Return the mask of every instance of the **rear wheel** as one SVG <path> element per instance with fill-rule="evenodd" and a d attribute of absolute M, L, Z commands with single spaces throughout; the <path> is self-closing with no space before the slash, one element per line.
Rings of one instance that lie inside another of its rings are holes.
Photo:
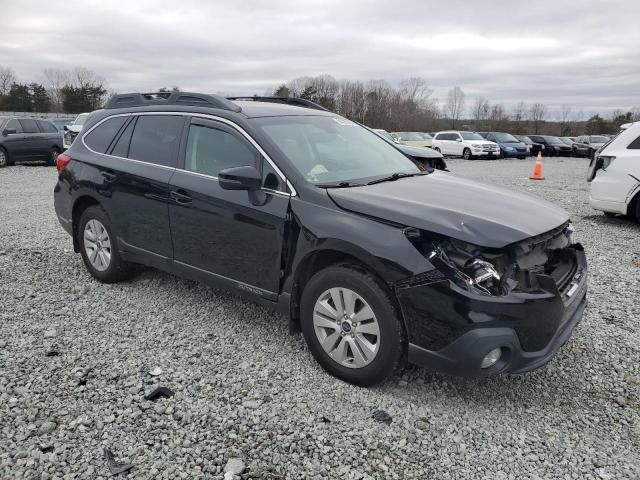
<path fill-rule="evenodd" d="M 372 275 L 353 265 L 340 265 L 327 268 L 315 274 L 307 284 L 301 298 L 301 324 L 304 337 L 314 357 L 327 372 L 347 382 L 361 386 L 370 386 L 380 383 L 393 374 L 400 362 L 403 352 L 403 329 L 399 314 L 387 289 Z"/>
<path fill-rule="evenodd" d="M 473 159 L 473 157 L 469 148 L 465 148 L 463 151 L 463 155 L 462 155 L 465 160 L 469 160 Z"/>
<path fill-rule="evenodd" d="M 60 150 L 56 146 L 52 147 L 49 153 L 49 157 L 47 162 L 49 165 L 56 166 L 57 164 L 57 158 L 60 154 Z"/>
<path fill-rule="evenodd" d="M 81 215 L 77 233 L 82 257 L 86 267 L 94 278 L 103 283 L 114 283 L 125 279 L 130 275 L 131 269 L 129 265 L 121 259 L 116 244 L 116 238 L 113 232 L 109 218 L 101 207 L 95 205 L 87 208 Z"/>
<path fill-rule="evenodd" d="M 8 153 L 4 148 L 0 147 L 0 169 L 9 165 L 9 157 Z"/>

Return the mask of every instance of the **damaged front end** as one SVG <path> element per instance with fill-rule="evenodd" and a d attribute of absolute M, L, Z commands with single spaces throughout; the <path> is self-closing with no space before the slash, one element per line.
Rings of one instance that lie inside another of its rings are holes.
<path fill-rule="evenodd" d="M 433 264 L 435 268 L 456 285 L 478 295 L 497 296 L 505 296 L 513 292 L 536 292 L 548 288 L 550 278 L 555 283 L 559 291 L 563 291 L 576 273 L 578 264 L 576 252 L 582 250 L 582 246 L 575 242 L 574 230 L 570 222 L 549 232 L 508 246 L 501 249 L 488 249 L 455 239 L 439 237 L 412 229 L 405 229 L 405 233 L 419 251 Z"/>
<path fill-rule="evenodd" d="M 573 227 L 569 221 L 553 230 L 500 248 L 488 248 L 412 228 L 405 228 L 404 234 L 434 268 L 396 283 L 396 292 L 407 326 L 412 362 L 461 374 L 479 374 L 528 371 L 547 362 L 566 340 L 581 317 L 586 304 L 587 270 L 586 258 L 582 246 L 575 241 Z M 488 352 L 500 359 L 488 369 L 482 366 Z"/>

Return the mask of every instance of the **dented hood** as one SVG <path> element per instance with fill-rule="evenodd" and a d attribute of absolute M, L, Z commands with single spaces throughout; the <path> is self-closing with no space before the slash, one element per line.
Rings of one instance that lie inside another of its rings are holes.
<path fill-rule="evenodd" d="M 554 229 L 568 220 L 568 214 L 562 209 L 535 196 L 518 192 L 436 171 L 432 174 L 412 177 L 367 186 L 327 190 L 328 194 L 339 207 L 349 211 L 444 235 L 485 247 L 498 248 Z"/>

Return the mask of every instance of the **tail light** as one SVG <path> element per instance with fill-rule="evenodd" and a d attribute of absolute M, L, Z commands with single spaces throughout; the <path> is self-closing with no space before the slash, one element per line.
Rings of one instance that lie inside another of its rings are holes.
<path fill-rule="evenodd" d="M 58 173 L 62 173 L 62 172 L 67 166 L 72 159 L 69 155 L 63 153 L 58 155 L 57 160 L 57 167 Z"/>

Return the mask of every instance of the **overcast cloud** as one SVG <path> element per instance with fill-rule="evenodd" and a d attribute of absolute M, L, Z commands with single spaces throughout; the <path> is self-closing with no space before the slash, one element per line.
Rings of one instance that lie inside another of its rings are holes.
<path fill-rule="evenodd" d="M 384 79 L 395 85 L 401 78 L 424 76 L 435 97 L 442 101 L 453 84 L 462 86 L 469 105 L 476 95 L 484 95 L 492 101 L 511 105 L 521 101 L 546 103 L 553 112 L 561 104 L 570 104 L 574 111 L 587 113 L 640 107 L 640 0 L 578 1 L 439 1 L 315 0 L 155 1 L 3 1 L 0 39 L 0 65 L 12 67 L 21 81 L 42 81 L 42 69 L 88 67 L 106 78 L 108 88 L 119 92 L 149 90 L 176 85 L 185 90 L 242 94 L 261 93 L 295 77 L 328 73 L 339 79 L 365 80 Z"/>

